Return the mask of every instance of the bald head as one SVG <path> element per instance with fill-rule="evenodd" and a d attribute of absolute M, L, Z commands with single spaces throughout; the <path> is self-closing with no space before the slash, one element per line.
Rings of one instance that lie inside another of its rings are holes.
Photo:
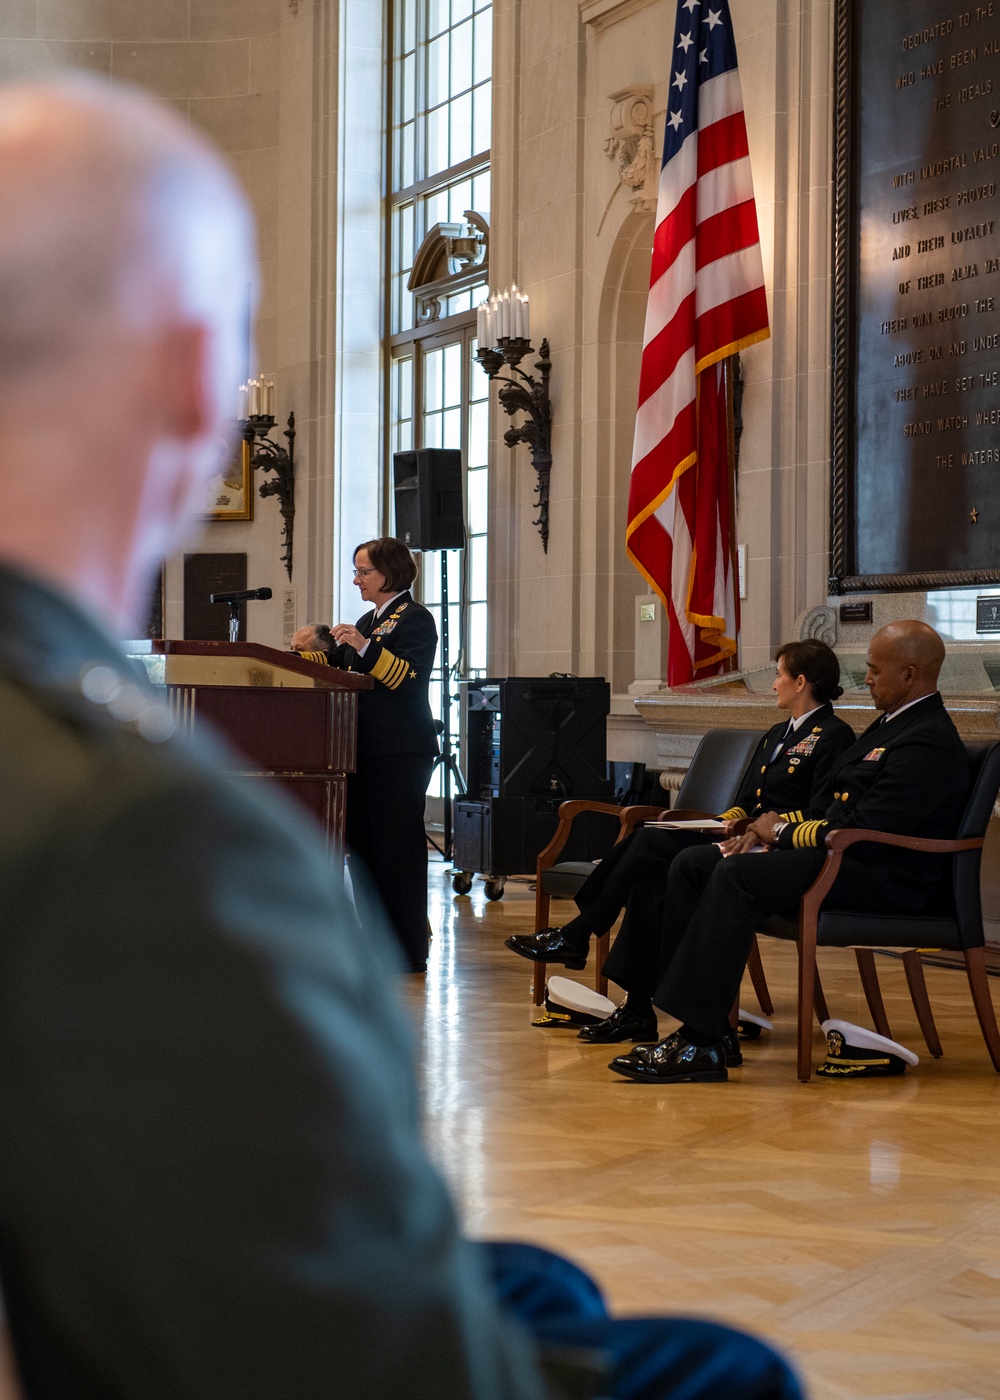
<path fill-rule="evenodd" d="M 941 667 L 945 658 L 945 645 L 935 630 L 923 622 L 915 620 L 903 620 L 886 625 L 875 634 L 868 648 L 866 681 L 877 708 L 889 713 L 906 704 L 936 691 Z"/>
<path fill-rule="evenodd" d="M 165 107 L 139 94 L 89 78 L 73 76 L 0 87 L 0 377 L 0 467 L 6 507 L 0 514 L 0 559 L 25 566 L 75 593 L 121 628 L 142 611 L 147 577 L 158 559 L 173 552 L 185 539 L 205 484 L 224 458 L 233 397 L 245 360 L 248 286 L 256 281 L 252 222 L 244 199 L 220 157 Z"/>
<path fill-rule="evenodd" d="M 56 80 L 0 86 L 0 374 L 21 377 L 74 353 L 85 353 L 109 333 L 150 326 L 179 315 L 231 317 L 252 265 L 252 231 L 245 204 L 223 162 L 170 111 L 135 93 L 77 75 Z"/>

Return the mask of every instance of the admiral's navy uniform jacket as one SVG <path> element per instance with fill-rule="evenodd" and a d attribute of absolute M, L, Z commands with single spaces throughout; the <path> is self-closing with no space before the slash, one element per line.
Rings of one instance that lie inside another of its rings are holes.
<path fill-rule="evenodd" d="M 351 1400 L 482 1396 L 538 1400 L 542 1390 L 527 1348 L 496 1311 L 477 1250 L 462 1240 L 445 1188 L 423 1150 L 407 1020 L 386 990 L 395 958 L 377 914 L 358 920 L 311 824 L 275 785 L 242 784 L 221 772 L 215 744 L 171 738 L 171 716 L 114 645 L 68 602 L 11 570 L 0 569 L 0 1264 L 15 1344 L 32 1400 L 281 1400 L 332 1395 Z"/>
<path fill-rule="evenodd" d="M 919 837 L 952 839 L 969 793 L 970 771 L 966 752 L 939 694 L 934 692 L 895 716 L 877 720 L 842 755 L 808 807 L 784 813 L 791 823 L 781 832 L 775 852 L 720 858 L 713 848 L 686 851 L 674 862 L 668 884 L 661 972 L 655 1003 L 692 1026 L 708 1032 L 723 1024 L 736 995 L 755 929 L 769 914 L 795 915 L 801 897 L 823 866 L 826 832 L 835 827 L 865 827 Z M 915 912 L 925 908 L 939 887 L 946 859 L 862 842 L 846 851 L 840 873 L 823 907 Z"/>
<path fill-rule="evenodd" d="M 865 827 L 919 837 L 947 839 L 953 835 L 965 804 L 970 780 L 967 753 L 938 692 L 921 700 L 894 718 L 880 718 L 844 753 L 806 811 L 788 812 L 792 823 L 780 834 L 779 850 L 821 849 L 830 828 Z M 947 857 L 861 843 L 845 851 L 845 863 L 878 866 L 882 882 L 890 880 L 923 896 L 922 903 L 936 892 Z"/>
<path fill-rule="evenodd" d="M 667 874 L 673 857 L 688 847 L 715 843 L 719 836 L 712 834 L 641 828 L 612 849 L 578 893 L 576 901 L 597 932 L 610 928 L 624 904 L 626 915 L 603 969 L 612 980 L 634 993 L 652 994 L 661 962 L 660 942 Z M 847 746 L 854 742 L 853 732 L 827 703 L 807 717 L 790 737 L 787 718 L 772 726 L 759 743 L 745 773 L 733 807 L 719 815 L 730 820 L 759 816 L 764 811 L 804 807 Z"/>
<path fill-rule="evenodd" d="M 375 682 L 374 689 L 359 696 L 357 769 L 347 783 L 346 838 L 350 851 L 364 862 L 384 903 L 411 970 L 423 971 L 428 953 L 427 904 L 427 849 L 424 822 L 425 796 L 438 743 L 428 699 L 428 688 L 438 638 L 432 614 L 406 592 L 393 599 L 380 619 L 373 608 L 355 624 L 370 641 L 362 657 L 352 646 L 342 646 L 330 655 L 331 664 L 370 675 Z"/>
<path fill-rule="evenodd" d="M 377 683 L 372 690 L 359 697 L 359 754 L 416 753 L 433 756 L 438 752 L 437 736 L 428 700 L 428 687 L 436 653 L 437 635 L 433 615 L 406 592 L 396 597 L 377 621 L 374 608 L 365 614 L 355 626 L 370 641 L 362 657 L 352 647 L 343 645 L 330 654 L 330 665 L 367 674 Z"/>
<path fill-rule="evenodd" d="M 783 720 L 773 726 L 761 740 L 750 762 L 733 806 L 720 816 L 727 820 L 753 819 L 768 811 L 794 810 L 807 807 L 842 753 L 856 741 L 850 726 L 836 716 L 832 704 L 827 703 L 807 717 L 791 735 L 787 735 L 788 721 Z"/>

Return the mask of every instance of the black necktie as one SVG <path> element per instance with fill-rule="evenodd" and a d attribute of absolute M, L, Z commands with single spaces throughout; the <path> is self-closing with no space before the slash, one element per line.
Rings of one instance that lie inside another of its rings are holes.
<path fill-rule="evenodd" d="M 790 720 L 785 732 L 780 739 L 771 756 L 770 761 L 773 762 L 777 757 L 779 753 L 793 736 L 795 732 L 795 725 L 794 720 Z"/>

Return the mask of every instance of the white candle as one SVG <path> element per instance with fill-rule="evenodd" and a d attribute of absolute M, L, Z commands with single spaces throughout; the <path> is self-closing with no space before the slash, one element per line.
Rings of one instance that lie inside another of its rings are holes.
<path fill-rule="evenodd" d="M 477 338 L 479 349 L 489 348 L 487 342 L 488 308 L 486 302 L 477 305 Z"/>
<path fill-rule="evenodd" d="M 490 348 L 495 348 L 499 333 L 498 326 L 498 299 L 496 294 L 493 294 L 490 299 L 490 305 L 488 327 L 488 341 Z"/>
<path fill-rule="evenodd" d="M 511 311 L 509 291 L 505 290 L 502 296 L 500 307 L 500 336 L 505 339 L 510 337 L 511 331 Z"/>
<path fill-rule="evenodd" d="M 248 396 L 246 384 L 240 384 L 238 392 L 238 420 L 245 421 L 248 415 Z"/>
<path fill-rule="evenodd" d="M 275 397 L 274 381 L 268 379 L 266 389 L 266 396 L 265 413 L 269 416 L 274 417 Z"/>
<path fill-rule="evenodd" d="M 530 341 L 530 323 L 529 300 L 527 293 L 522 295 L 522 333 L 524 338 Z"/>

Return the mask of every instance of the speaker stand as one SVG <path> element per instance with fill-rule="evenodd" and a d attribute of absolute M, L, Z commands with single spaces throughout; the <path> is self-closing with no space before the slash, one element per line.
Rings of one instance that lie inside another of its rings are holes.
<path fill-rule="evenodd" d="M 449 863 L 453 855 L 452 787 L 453 780 L 456 796 L 465 796 L 465 783 L 451 745 L 450 685 L 451 679 L 450 639 L 449 630 L 448 550 L 441 550 L 441 711 L 442 717 L 441 750 L 434 760 L 432 774 L 440 766 L 442 770 L 443 836 L 441 847 L 431 838 L 427 838 Z"/>

